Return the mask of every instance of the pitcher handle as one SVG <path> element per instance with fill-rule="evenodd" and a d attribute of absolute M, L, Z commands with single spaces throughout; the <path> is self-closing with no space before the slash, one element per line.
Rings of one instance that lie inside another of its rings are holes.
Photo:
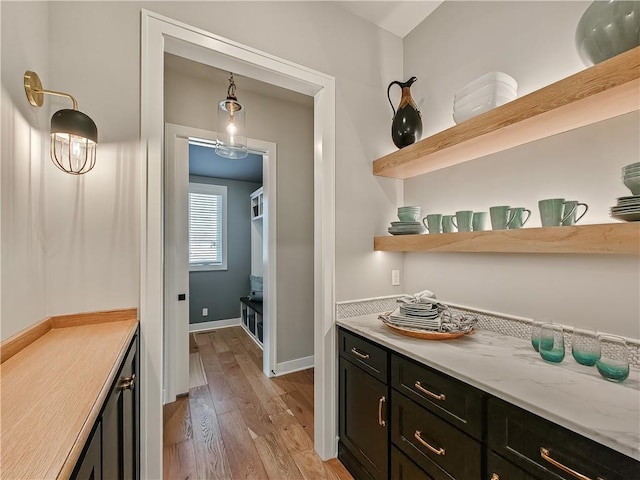
<path fill-rule="evenodd" d="M 506 228 L 509 228 L 511 224 L 516 217 L 517 209 L 515 208 L 509 208 L 508 210 L 508 214 L 507 219 Z"/>
<path fill-rule="evenodd" d="M 522 222 L 523 227 L 529 219 L 531 215 L 531 210 L 525 208 L 523 211 L 523 212 L 527 212 L 527 215 L 526 217 Z"/>
<path fill-rule="evenodd" d="M 401 83 L 398 81 L 394 81 L 389 84 L 387 92 L 388 99 L 392 109 L 394 117 L 396 115 L 396 111 L 394 107 L 390 98 L 390 88 L 395 84 L 401 86 Z"/>
<path fill-rule="evenodd" d="M 586 203 L 582 203 L 578 202 L 576 206 L 576 211 L 579 205 L 580 206 L 584 206 L 584 210 L 581 215 L 580 215 L 577 217 L 575 222 L 577 223 L 587 212 L 589 207 L 588 206 Z"/>
<path fill-rule="evenodd" d="M 456 229 L 457 231 L 458 227 L 456 221 L 455 215 L 451 217 L 451 222 Z"/>
<path fill-rule="evenodd" d="M 422 222 L 428 233 L 429 231 L 429 229 L 427 223 L 425 223 L 426 218 L 427 219 L 426 215 L 422 220 Z"/>

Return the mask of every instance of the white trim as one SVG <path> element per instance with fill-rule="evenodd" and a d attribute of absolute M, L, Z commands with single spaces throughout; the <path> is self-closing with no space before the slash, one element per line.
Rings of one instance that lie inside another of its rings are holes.
<path fill-rule="evenodd" d="M 222 260 L 220 264 L 204 263 L 192 263 L 189 260 L 189 272 L 206 271 L 227 271 L 228 244 L 227 240 L 228 236 L 228 218 L 227 213 L 228 207 L 227 186 L 214 184 L 204 183 L 189 180 L 188 190 L 189 194 L 194 193 L 198 193 L 208 195 L 217 195 L 222 197 L 221 207 L 222 209 Z"/>
<path fill-rule="evenodd" d="M 235 318 L 233 319 L 229 319 L 213 321 L 195 323 L 193 324 L 189 324 L 189 333 L 202 332 L 217 330 L 217 329 L 224 328 L 241 325 L 241 318 Z"/>
<path fill-rule="evenodd" d="M 242 323 L 241 322 L 241 327 L 244 329 L 248 336 L 259 348 L 263 350 L 263 356 L 264 354 L 264 345 L 258 340 L 257 335 L 258 334 L 255 335 L 251 332 L 247 326 Z M 271 374 L 267 375 L 271 377 Z M 264 331 L 263 330 L 263 335 L 264 335 Z M 264 366 L 264 362 L 263 360 L 263 364 Z"/>
<path fill-rule="evenodd" d="M 336 456 L 337 417 L 336 412 L 337 393 L 334 290 L 335 252 L 335 78 L 327 75 L 143 9 L 141 35 L 141 193 L 140 309 L 142 354 L 142 401 L 141 478 L 162 478 L 162 387 L 161 374 L 163 367 L 163 305 L 162 184 L 162 164 L 164 52 L 172 53 L 208 64 L 302 93 L 314 95 L 314 346 L 315 368 L 314 401 L 314 445 L 323 461 Z M 270 229 L 269 236 L 276 233 Z"/>
<path fill-rule="evenodd" d="M 307 369 L 314 367 L 314 358 L 315 357 L 311 356 L 301 358 L 283 362 L 276 364 L 276 368 L 275 370 L 276 376 L 279 376 Z"/>

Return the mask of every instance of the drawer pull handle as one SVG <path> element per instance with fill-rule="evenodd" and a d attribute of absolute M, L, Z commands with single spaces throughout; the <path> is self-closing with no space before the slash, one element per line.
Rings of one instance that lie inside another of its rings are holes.
<path fill-rule="evenodd" d="M 351 350 L 352 353 L 361 358 L 366 360 L 370 358 L 370 355 L 365 353 L 360 353 L 362 352 L 358 351 L 354 346 Z"/>
<path fill-rule="evenodd" d="M 120 390 L 124 391 L 125 390 L 133 390 L 135 386 L 136 376 L 134 373 L 131 377 L 128 377 L 124 378 L 120 386 Z"/>
<path fill-rule="evenodd" d="M 548 449 L 541 447 L 540 452 L 542 459 L 548 462 L 554 466 L 580 480 L 591 480 L 590 478 L 564 465 L 551 457 Z M 598 476 L 596 480 L 605 480 Z"/>
<path fill-rule="evenodd" d="M 493 473 L 490 480 L 500 480 L 500 478 L 498 474 L 494 473 Z"/>
<path fill-rule="evenodd" d="M 380 426 L 384 426 L 386 425 L 386 421 L 382 418 L 382 412 L 383 406 L 386 401 L 386 400 L 385 396 L 383 396 L 379 399 L 378 412 L 378 422 Z"/>
<path fill-rule="evenodd" d="M 445 394 L 436 394 L 426 389 L 421 385 L 420 381 L 416 381 L 415 384 L 415 388 L 416 388 L 423 393 L 435 399 L 443 401 L 447 399 L 446 398 Z"/>
<path fill-rule="evenodd" d="M 428 443 L 422 439 L 420 431 L 416 430 L 415 434 L 414 432 L 414 437 L 424 446 L 428 448 L 429 450 L 435 454 L 443 456 L 445 455 L 445 450 L 446 449 L 442 448 L 437 449 L 433 447 Z"/>

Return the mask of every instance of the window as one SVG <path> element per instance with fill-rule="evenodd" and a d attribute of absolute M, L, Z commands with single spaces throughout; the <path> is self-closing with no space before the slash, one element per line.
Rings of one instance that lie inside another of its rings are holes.
<path fill-rule="evenodd" d="M 227 270 L 227 187 L 225 186 L 196 183 L 189 183 L 188 215 L 189 219 L 189 271 L 206 270 Z"/>

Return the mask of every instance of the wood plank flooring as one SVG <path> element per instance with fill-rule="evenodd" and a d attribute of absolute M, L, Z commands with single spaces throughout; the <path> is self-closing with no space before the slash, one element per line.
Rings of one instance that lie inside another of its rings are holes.
<path fill-rule="evenodd" d="M 220 479 L 275 480 L 295 479 L 306 480 L 354 480 L 337 458 L 323 462 L 315 452 L 313 446 L 314 427 L 313 422 L 313 368 L 279 377 L 267 378 L 262 373 L 262 351 L 240 326 L 190 335 L 190 395 L 164 406 L 164 480 Z"/>

